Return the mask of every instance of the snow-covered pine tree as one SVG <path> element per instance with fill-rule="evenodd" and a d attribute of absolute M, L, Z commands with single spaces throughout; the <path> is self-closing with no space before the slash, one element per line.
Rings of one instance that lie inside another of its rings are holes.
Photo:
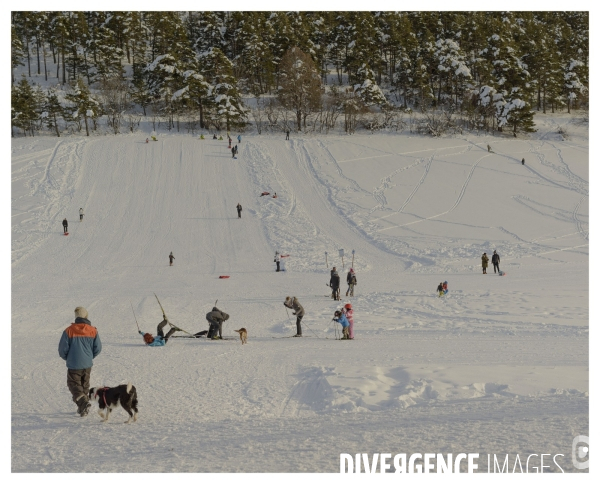
<path fill-rule="evenodd" d="M 24 135 L 30 133 L 33 137 L 35 124 L 40 118 L 39 100 L 34 90 L 23 74 L 21 79 L 17 84 L 13 85 L 11 89 L 12 125 L 22 129 Z"/>
<path fill-rule="evenodd" d="M 92 96 L 89 89 L 85 84 L 81 78 L 79 78 L 75 86 L 65 95 L 66 100 L 72 103 L 71 110 L 71 115 L 75 120 L 82 118 L 83 117 L 86 131 L 86 136 L 89 136 L 88 118 L 95 118 L 101 114 L 100 109 L 100 104 Z"/>

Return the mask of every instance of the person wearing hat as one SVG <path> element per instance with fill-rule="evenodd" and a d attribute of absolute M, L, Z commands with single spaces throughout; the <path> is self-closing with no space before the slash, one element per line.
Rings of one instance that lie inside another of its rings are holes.
<path fill-rule="evenodd" d="M 349 339 L 354 339 L 353 324 L 354 324 L 353 315 L 353 311 L 351 303 L 347 303 L 342 310 L 342 312 L 346 317 L 349 323 Z"/>
<path fill-rule="evenodd" d="M 339 311 L 335 311 L 333 320 L 340 323 L 342 326 L 342 331 L 343 337 L 340 339 L 350 339 L 349 332 L 349 322 L 346 317 L 342 312 L 338 310 Z"/>
<path fill-rule="evenodd" d="M 487 274 L 487 270 L 489 259 L 486 253 L 484 252 L 481 258 L 482 262 L 482 264 L 483 274 Z"/>
<path fill-rule="evenodd" d="M 357 283 L 356 276 L 354 271 L 353 268 L 350 268 L 347 277 L 348 290 L 346 291 L 346 295 L 347 297 L 350 293 L 350 296 L 354 296 L 354 287 Z"/>
<path fill-rule="evenodd" d="M 492 258 L 492 263 L 494 268 L 494 272 L 495 274 L 497 269 L 499 273 L 500 271 L 499 266 L 500 258 L 499 253 L 498 255 L 495 249 Z"/>
<path fill-rule="evenodd" d="M 68 233 L 68 222 L 66 218 L 64 218 L 62 222 L 64 233 Z"/>
<path fill-rule="evenodd" d="M 440 282 L 437 288 L 438 293 L 438 297 L 442 297 L 444 295 L 443 284 L 444 283 Z"/>
<path fill-rule="evenodd" d="M 97 330 L 88 319 L 88 311 L 81 306 L 74 309 L 75 320 L 62 334 L 58 347 L 59 356 L 66 361 L 67 370 L 67 385 L 72 395 L 72 399 L 78 407 L 77 413 L 82 417 L 88 414 L 91 405 L 88 397 L 90 385 L 91 370 L 93 365 L 93 359 L 100 354 L 102 347 L 101 341 Z"/>
<path fill-rule="evenodd" d="M 172 252 L 170 252 L 169 258 L 170 262 L 170 266 L 174 265 L 173 264 L 173 260 L 176 258 L 174 257 Z"/>
<path fill-rule="evenodd" d="M 207 335 L 207 339 L 222 339 L 222 328 L 223 322 L 229 319 L 229 315 L 221 311 L 216 307 L 213 307 L 212 311 L 206 314 L 206 318 L 209 323 L 209 330 Z"/>
<path fill-rule="evenodd" d="M 304 309 L 295 296 L 292 299 L 288 296 L 283 304 L 288 308 L 293 310 L 292 314 L 297 316 L 296 324 L 297 330 L 295 337 L 302 337 L 302 330 L 301 321 L 304 315 Z"/>
<path fill-rule="evenodd" d="M 329 286 L 331 287 L 332 291 L 332 298 L 335 300 L 340 300 L 339 290 L 340 286 L 340 278 L 338 273 L 335 267 L 334 266 L 331 272 L 330 282 Z"/>

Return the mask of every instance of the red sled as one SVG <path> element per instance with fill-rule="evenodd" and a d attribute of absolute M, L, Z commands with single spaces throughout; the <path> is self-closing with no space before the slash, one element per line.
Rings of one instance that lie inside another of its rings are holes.
<path fill-rule="evenodd" d="M 226 279 L 230 277 L 229 275 L 222 275 L 218 277 L 221 279 Z"/>
<path fill-rule="evenodd" d="M 67 236 L 70 234 L 67 232 L 65 232 L 64 235 Z"/>
<path fill-rule="evenodd" d="M 289 254 L 285 254 L 287 255 L 280 255 L 281 258 L 284 258 L 289 257 Z"/>

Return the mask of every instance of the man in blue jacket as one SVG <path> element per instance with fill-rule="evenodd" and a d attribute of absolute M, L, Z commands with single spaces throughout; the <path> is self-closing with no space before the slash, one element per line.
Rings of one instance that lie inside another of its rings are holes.
<path fill-rule="evenodd" d="M 97 329 L 93 327 L 88 319 L 88 313 L 86 309 L 78 306 L 75 310 L 75 321 L 63 333 L 58 346 L 59 356 L 66 361 L 67 370 L 67 385 L 78 408 L 77 412 L 82 417 L 88 414 L 91 405 L 88 398 L 90 383 L 91 370 L 93 365 L 93 359 L 101 352 L 102 346 Z"/>

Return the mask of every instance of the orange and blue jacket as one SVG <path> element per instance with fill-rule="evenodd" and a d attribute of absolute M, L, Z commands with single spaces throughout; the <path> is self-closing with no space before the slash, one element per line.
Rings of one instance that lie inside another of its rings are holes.
<path fill-rule="evenodd" d="M 58 346 L 59 356 L 66 361 L 67 368 L 77 370 L 91 368 L 93 365 L 93 359 L 101 352 L 102 346 L 97 329 L 87 319 L 78 317 L 63 333 Z"/>

